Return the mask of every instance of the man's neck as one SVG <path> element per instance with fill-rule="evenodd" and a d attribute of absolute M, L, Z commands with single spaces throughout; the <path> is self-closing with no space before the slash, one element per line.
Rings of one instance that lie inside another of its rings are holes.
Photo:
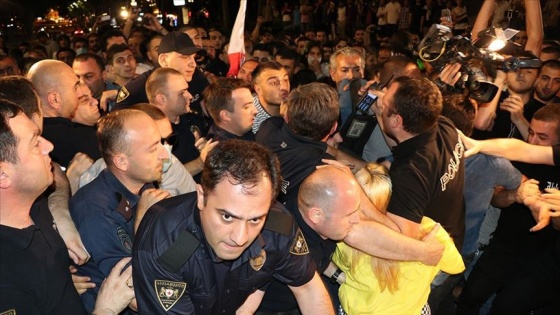
<path fill-rule="evenodd" d="M 30 216 L 30 211 L 34 201 L 29 199 L 24 196 L 8 196 L 5 194 L 0 194 L 0 225 L 9 226 L 9 227 L 21 229 L 26 228 L 34 224 Z"/>
<path fill-rule="evenodd" d="M 124 186 L 132 193 L 138 195 L 140 191 L 140 190 L 145 184 L 146 183 L 141 183 L 128 177 L 126 173 L 120 170 L 113 166 L 109 168 L 111 172 L 123 186 Z"/>
<path fill-rule="evenodd" d="M 280 116 L 280 105 L 270 105 L 259 96 L 259 101 L 262 107 L 264 108 L 267 113 L 273 117 L 277 117 Z"/>
<path fill-rule="evenodd" d="M 538 101 L 544 104 L 546 104 L 550 102 L 551 101 L 547 101 L 540 99 L 542 98 L 539 98 L 537 93 L 535 91 L 533 94 L 533 98 Z"/>

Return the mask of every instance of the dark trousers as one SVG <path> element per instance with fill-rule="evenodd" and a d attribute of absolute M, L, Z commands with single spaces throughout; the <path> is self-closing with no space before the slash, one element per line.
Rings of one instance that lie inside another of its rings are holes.
<path fill-rule="evenodd" d="M 543 253 L 536 257 L 525 257 L 492 248 L 488 248 L 480 258 L 468 279 L 459 298 L 457 310 L 457 315 L 470 314 L 478 314 L 480 307 L 493 293 L 497 294 L 489 314 L 526 314 L 534 310 L 542 308 L 557 308 L 560 300 L 560 260 L 551 250 Z"/>

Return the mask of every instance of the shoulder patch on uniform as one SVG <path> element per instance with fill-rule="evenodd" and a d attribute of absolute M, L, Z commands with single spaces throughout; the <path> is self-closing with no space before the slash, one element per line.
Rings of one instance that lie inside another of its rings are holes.
<path fill-rule="evenodd" d="M 266 261 L 266 252 L 263 248 L 259 254 L 259 256 L 251 258 L 249 262 L 250 266 L 256 271 L 259 271 L 262 267 Z"/>
<path fill-rule="evenodd" d="M 162 307 L 165 311 L 169 311 L 183 295 L 186 289 L 187 285 L 185 282 L 178 282 L 163 280 L 155 280 L 154 282 L 155 292 L 159 302 Z"/>
<path fill-rule="evenodd" d="M 15 315 L 17 314 L 15 309 L 13 309 L 0 313 L 0 315 Z"/>
<path fill-rule="evenodd" d="M 309 249 L 303 234 L 299 228 L 298 228 L 296 233 L 292 244 L 290 248 L 290 253 L 296 255 L 305 255 L 309 253 Z"/>
<path fill-rule="evenodd" d="M 123 85 L 119 91 L 117 95 L 116 102 L 119 103 L 127 98 L 130 94 L 130 93 Z"/>
<path fill-rule="evenodd" d="M 278 233 L 288 236 L 292 235 L 294 223 L 294 218 L 289 214 L 282 212 L 282 208 L 277 207 L 284 207 L 278 203 L 278 205 L 273 205 L 270 210 L 265 223 L 264 229 Z"/>
<path fill-rule="evenodd" d="M 126 231 L 122 227 L 118 227 L 117 230 L 117 235 L 120 241 L 122 246 L 128 254 L 132 254 L 132 242 L 130 237 Z"/>

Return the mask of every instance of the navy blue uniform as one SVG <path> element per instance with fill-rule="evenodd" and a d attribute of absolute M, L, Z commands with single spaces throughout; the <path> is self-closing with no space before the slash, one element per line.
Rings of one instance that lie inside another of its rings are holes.
<path fill-rule="evenodd" d="M 281 205 L 277 203 L 273 205 L 264 228 L 254 242 L 235 261 L 224 261 L 215 256 L 205 239 L 201 226 L 196 193 L 189 193 L 160 201 L 150 208 L 143 219 L 134 242 L 133 259 L 133 274 L 136 297 L 140 314 L 234 314 L 250 294 L 259 289 L 263 290 L 273 278 L 291 286 L 300 286 L 310 281 L 315 274 L 315 266 L 311 260 L 305 239 L 294 223 L 292 217 L 281 212 Z M 276 232 L 269 228 L 269 222 L 275 222 L 286 231 Z M 169 252 L 179 253 L 169 260 Z"/>
<path fill-rule="evenodd" d="M 89 276 L 96 285 L 95 289 L 88 289 L 82 296 L 86 309 L 91 312 L 94 306 L 98 291 L 104 279 L 110 274 L 111 270 L 122 258 L 129 257 L 132 253 L 133 224 L 137 206 L 140 196 L 129 191 L 108 169 L 104 169 L 97 178 L 87 185 L 81 188 L 70 200 L 70 210 L 72 218 L 80 234 L 83 243 L 91 255 L 91 259 L 84 265 L 79 267 L 78 274 Z"/>

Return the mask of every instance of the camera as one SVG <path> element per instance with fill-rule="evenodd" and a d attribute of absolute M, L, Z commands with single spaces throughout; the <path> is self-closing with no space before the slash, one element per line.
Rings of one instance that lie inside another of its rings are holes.
<path fill-rule="evenodd" d="M 452 31 L 448 27 L 434 24 L 420 44 L 419 55 L 422 60 L 428 62 L 437 70 L 441 72 L 447 63 L 458 63 L 462 65 L 460 70 L 463 74 L 462 78 L 455 84 L 454 89 L 467 89 L 469 92 L 469 97 L 481 103 L 486 103 L 492 100 L 495 96 L 499 89 L 484 73 L 480 67 L 473 66 L 471 60 L 481 60 L 485 65 L 513 69 L 517 64 L 514 62 L 504 62 L 504 57 L 490 48 L 493 42 L 497 40 L 502 41 L 504 46 L 508 41 L 491 35 L 497 33 L 492 29 L 487 29 L 480 32 L 481 39 L 474 44 L 467 38 L 459 36 L 452 37 Z"/>

